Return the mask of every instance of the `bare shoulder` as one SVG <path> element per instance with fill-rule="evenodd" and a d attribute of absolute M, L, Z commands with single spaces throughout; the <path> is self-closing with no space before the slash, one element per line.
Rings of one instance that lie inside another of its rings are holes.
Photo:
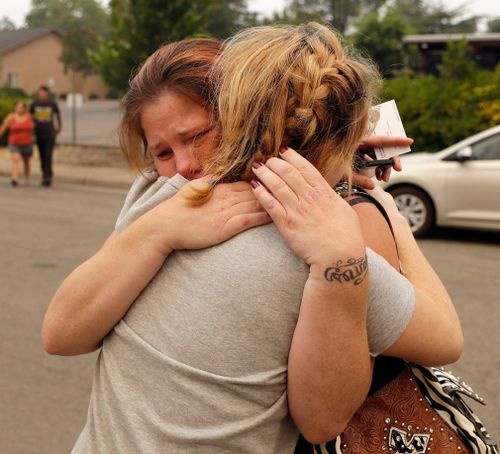
<path fill-rule="evenodd" d="M 399 270 L 399 260 L 395 241 L 391 230 L 387 221 L 375 204 L 368 202 L 362 202 L 352 205 L 353 209 L 358 215 L 366 245 L 383 257 L 395 268 Z M 356 194 L 345 199 L 348 201 L 357 197 Z"/>

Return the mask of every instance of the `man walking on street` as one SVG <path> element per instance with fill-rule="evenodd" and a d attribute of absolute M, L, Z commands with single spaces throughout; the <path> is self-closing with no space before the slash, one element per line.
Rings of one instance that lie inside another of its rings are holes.
<path fill-rule="evenodd" d="M 39 153 L 41 168 L 43 176 L 42 183 L 43 186 L 50 186 L 52 181 L 52 156 L 55 144 L 56 135 L 60 132 L 62 125 L 60 112 L 57 103 L 50 99 L 49 89 L 45 86 L 40 86 L 38 93 L 38 98 L 31 104 L 30 111 L 35 122 L 35 135 Z M 54 124 L 54 117 L 56 117 L 57 128 Z"/>

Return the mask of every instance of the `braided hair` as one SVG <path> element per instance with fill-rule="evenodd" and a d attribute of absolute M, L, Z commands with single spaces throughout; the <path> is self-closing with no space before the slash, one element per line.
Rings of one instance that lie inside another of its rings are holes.
<path fill-rule="evenodd" d="M 212 78 L 215 82 L 215 111 L 221 129 L 220 148 L 205 164 L 206 171 L 218 181 L 250 180 L 254 177 L 251 168 L 254 162 L 265 162 L 268 158 L 278 155 L 281 146 L 290 146 L 303 155 L 325 175 L 335 168 L 341 174 L 349 177 L 354 152 L 360 139 L 366 131 L 368 113 L 380 83 L 380 77 L 374 66 L 362 58 L 353 56 L 341 42 L 339 35 L 329 27 L 314 22 L 299 26 L 269 26 L 249 28 L 237 34 L 227 42 L 212 71 Z"/>

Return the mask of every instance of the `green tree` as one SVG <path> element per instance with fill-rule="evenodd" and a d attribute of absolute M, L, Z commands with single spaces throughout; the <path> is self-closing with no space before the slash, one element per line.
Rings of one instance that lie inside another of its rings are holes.
<path fill-rule="evenodd" d="M 329 23 L 341 33 L 345 33 L 349 26 L 356 22 L 361 15 L 376 11 L 385 4 L 386 0 L 289 0 L 283 12 L 274 16 L 273 21 L 299 24 L 310 21 L 317 21 L 325 23 Z"/>
<path fill-rule="evenodd" d="M 5 16 L 0 19 L 0 31 L 13 30 L 17 29 L 16 28 L 15 24 L 6 16 Z"/>
<path fill-rule="evenodd" d="M 264 25 L 281 24 L 290 24 L 295 25 L 301 23 L 291 11 L 289 7 L 285 6 L 281 11 L 274 11 L 270 17 L 256 17 L 254 23 L 249 25 L 252 26 Z"/>
<path fill-rule="evenodd" d="M 97 45 L 98 37 L 106 33 L 109 25 L 108 14 L 102 5 L 95 0 L 32 0 L 32 8 L 25 18 L 28 27 L 41 27 L 59 29 L 63 34 L 63 51 L 61 57 L 65 70 L 79 73 L 84 77 L 94 72 L 88 56 L 88 49 L 92 49 Z"/>
<path fill-rule="evenodd" d="M 292 18 L 293 23 L 299 24 L 313 21 L 326 23 L 331 21 L 332 17 L 329 11 L 327 0 L 290 0 L 287 11 L 289 17 Z"/>
<path fill-rule="evenodd" d="M 445 33 L 471 33 L 476 31 L 479 18 L 479 16 L 471 16 L 463 19 L 462 8 L 448 9 L 439 4 L 437 5 L 424 0 L 396 0 L 393 7 L 397 10 L 409 25 L 412 33 L 422 34 Z"/>
<path fill-rule="evenodd" d="M 246 0 L 212 0 L 208 15 L 207 30 L 210 35 L 219 39 L 225 39 L 239 30 L 248 26 L 254 25 L 257 21 L 256 13 L 250 13 L 247 8 L 247 4 Z"/>
<path fill-rule="evenodd" d="M 96 50 L 90 53 L 92 63 L 107 84 L 120 93 L 126 90 L 131 72 L 155 50 L 162 44 L 194 36 L 206 35 L 210 5 L 210 0 L 111 0 L 111 29 L 109 38 L 99 40 L 99 44 Z"/>
<path fill-rule="evenodd" d="M 467 56 L 468 47 L 465 42 L 451 43 L 443 57 L 440 76 L 424 75 L 403 76 L 390 79 L 385 82 L 383 99 L 396 99 L 399 111 L 404 122 L 406 133 L 415 140 L 413 147 L 415 151 L 424 150 L 437 151 L 500 122 L 500 66 L 494 71 L 479 70 Z"/>
<path fill-rule="evenodd" d="M 493 33 L 499 33 L 500 31 L 500 17 L 497 17 L 487 22 L 488 32 Z"/>
<path fill-rule="evenodd" d="M 363 15 L 378 11 L 386 2 L 385 0 L 327 0 L 328 8 L 331 17 L 330 21 L 334 27 L 342 33 L 345 33 L 350 25 L 354 25 L 359 19 L 361 15 Z"/>
<path fill-rule="evenodd" d="M 408 25 L 400 13 L 396 9 L 391 9 L 381 18 L 380 13 L 372 12 L 363 17 L 357 25 L 357 30 L 352 36 L 352 41 L 357 48 L 366 52 L 378 65 L 381 71 L 385 75 L 392 75 L 401 69 L 403 65 L 404 57 L 401 44 L 403 36 L 408 33 Z"/>
<path fill-rule="evenodd" d="M 478 68 L 476 64 L 472 59 L 469 53 L 469 46 L 466 40 L 464 39 L 457 42 L 448 42 L 446 50 L 443 54 L 442 59 L 442 63 L 439 67 L 441 77 L 446 80 L 456 80 L 460 81 L 469 79 L 477 72 Z"/>

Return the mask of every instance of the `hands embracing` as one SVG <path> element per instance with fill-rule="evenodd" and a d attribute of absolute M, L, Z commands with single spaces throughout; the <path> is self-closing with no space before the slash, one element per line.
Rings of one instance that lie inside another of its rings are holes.
<path fill-rule="evenodd" d="M 209 184 L 209 178 L 205 177 L 186 184 L 175 196 L 160 204 L 148 213 L 158 227 L 157 233 L 160 237 L 159 243 L 164 251 L 169 254 L 170 250 L 191 249 L 200 249 L 218 244 L 247 229 L 268 223 L 271 219 L 256 199 L 249 184 L 245 182 L 218 184 L 213 190 L 212 196 L 207 202 L 197 206 L 192 206 L 186 198 L 185 193 L 193 187 L 199 187 Z"/>
<path fill-rule="evenodd" d="M 345 201 L 337 194 L 314 166 L 292 149 L 288 148 L 282 154 L 282 159 L 270 158 L 265 164 L 255 163 L 253 169 L 258 181 L 252 181 L 253 191 L 263 208 L 267 211 L 282 235 L 294 252 L 312 267 L 319 264 L 324 270 L 324 265 L 332 263 L 340 256 L 363 257 L 365 246 L 357 216 Z"/>

